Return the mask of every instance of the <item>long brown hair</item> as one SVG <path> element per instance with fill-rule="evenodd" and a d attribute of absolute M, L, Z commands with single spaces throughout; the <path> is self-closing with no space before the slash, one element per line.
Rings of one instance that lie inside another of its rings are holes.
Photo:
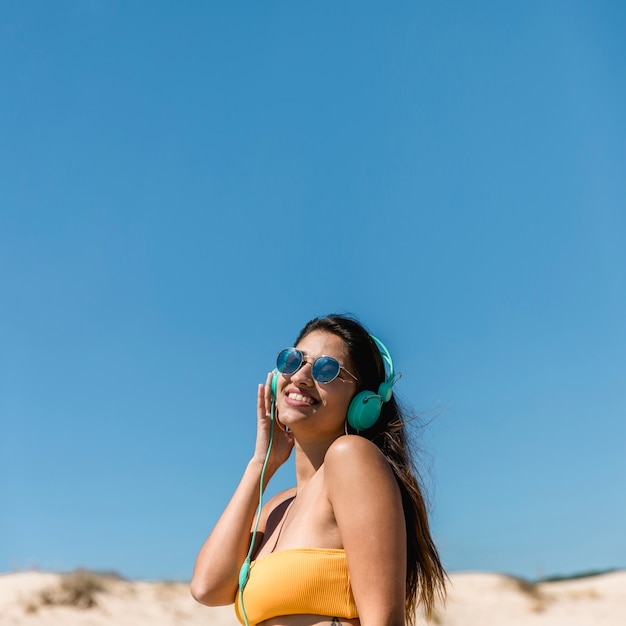
<path fill-rule="evenodd" d="M 380 416 L 375 424 L 369 429 L 355 433 L 369 439 L 379 447 L 387 459 L 397 480 L 402 497 L 407 537 L 407 560 L 405 613 L 407 621 L 412 626 L 415 622 L 415 614 L 418 604 L 422 605 L 425 615 L 430 618 L 433 614 L 437 599 L 444 599 L 447 577 L 431 535 L 426 502 L 423 493 L 422 482 L 412 454 L 406 427 L 407 420 L 394 396 L 383 405 Z M 335 314 L 316 318 L 307 323 L 298 336 L 295 345 L 305 336 L 316 330 L 332 333 L 342 339 L 355 368 L 360 390 L 365 389 L 376 390 L 386 377 L 384 363 L 379 350 L 371 336 L 359 321 L 350 316 Z"/>

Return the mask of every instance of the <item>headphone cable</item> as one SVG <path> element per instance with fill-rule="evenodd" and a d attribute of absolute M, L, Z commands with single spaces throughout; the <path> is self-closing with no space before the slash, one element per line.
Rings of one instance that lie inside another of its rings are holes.
<path fill-rule="evenodd" d="M 263 497 L 264 489 L 263 489 L 265 474 L 271 451 L 273 442 L 275 418 L 275 399 L 272 395 L 271 412 L 271 416 L 270 437 L 267 451 L 264 462 L 262 467 L 259 485 L 259 502 L 256 513 L 255 522 L 248 552 L 239 572 L 238 587 L 239 585 L 239 599 L 245 626 L 249 626 L 243 600 L 243 591 L 249 577 L 251 562 L 251 556 L 253 551 L 258 528 L 263 501 Z"/>

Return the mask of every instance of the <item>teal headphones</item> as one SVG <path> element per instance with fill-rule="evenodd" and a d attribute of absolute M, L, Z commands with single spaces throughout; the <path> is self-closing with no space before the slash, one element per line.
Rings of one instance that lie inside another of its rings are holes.
<path fill-rule="evenodd" d="M 371 428 L 379 418 L 383 403 L 388 402 L 393 394 L 393 388 L 398 378 L 395 374 L 393 362 L 390 353 L 382 342 L 374 336 L 370 335 L 377 347 L 388 370 L 386 378 L 379 386 L 377 392 L 366 390 L 360 391 L 352 400 L 348 408 L 347 419 L 349 426 L 358 432 Z M 272 399 L 276 398 L 278 380 L 280 373 L 276 370 L 272 378 L 271 385 Z"/>
<path fill-rule="evenodd" d="M 371 428 L 379 418 L 383 403 L 387 402 L 391 399 L 393 392 L 393 387 L 397 380 L 391 355 L 385 346 L 379 339 L 372 335 L 370 336 L 377 346 L 382 358 L 388 369 L 388 374 L 385 379 L 379 386 L 377 392 L 366 390 L 357 393 L 350 403 L 347 414 L 347 420 L 350 427 L 357 431 L 365 430 Z"/>

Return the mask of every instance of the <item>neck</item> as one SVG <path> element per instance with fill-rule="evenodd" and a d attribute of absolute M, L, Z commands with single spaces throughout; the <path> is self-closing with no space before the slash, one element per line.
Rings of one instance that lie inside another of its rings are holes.
<path fill-rule="evenodd" d="M 336 438 L 329 441 L 319 442 L 301 442 L 296 439 L 295 444 L 295 464 L 297 487 L 298 491 L 303 488 L 316 473 L 322 465 L 327 451 L 333 441 L 344 433 L 340 433 Z"/>

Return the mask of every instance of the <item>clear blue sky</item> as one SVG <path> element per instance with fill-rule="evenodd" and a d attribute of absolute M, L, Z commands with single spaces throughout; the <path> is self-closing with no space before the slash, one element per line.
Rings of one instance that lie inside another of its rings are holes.
<path fill-rule="evenodd" d="M 626 4 L 617 1 L 441 2 L 151 2 L 7 0 L 0 9 L 0 569 L 113 569 L 129 577 L 189 579 L 196 553 L 236 485 L 253 448 L 256 388 L 307 319 L 327 312 L 353 312 L 386 342 L 403 377 L 396 390 L 429 424 L 419 431 L 422 467 L 433 505 L 433 531 L 449 570 L 492 570 L 530 577 L 626 565 Z M 277 475 L 272 491 L 292 484 L 291 466 Z"/>

